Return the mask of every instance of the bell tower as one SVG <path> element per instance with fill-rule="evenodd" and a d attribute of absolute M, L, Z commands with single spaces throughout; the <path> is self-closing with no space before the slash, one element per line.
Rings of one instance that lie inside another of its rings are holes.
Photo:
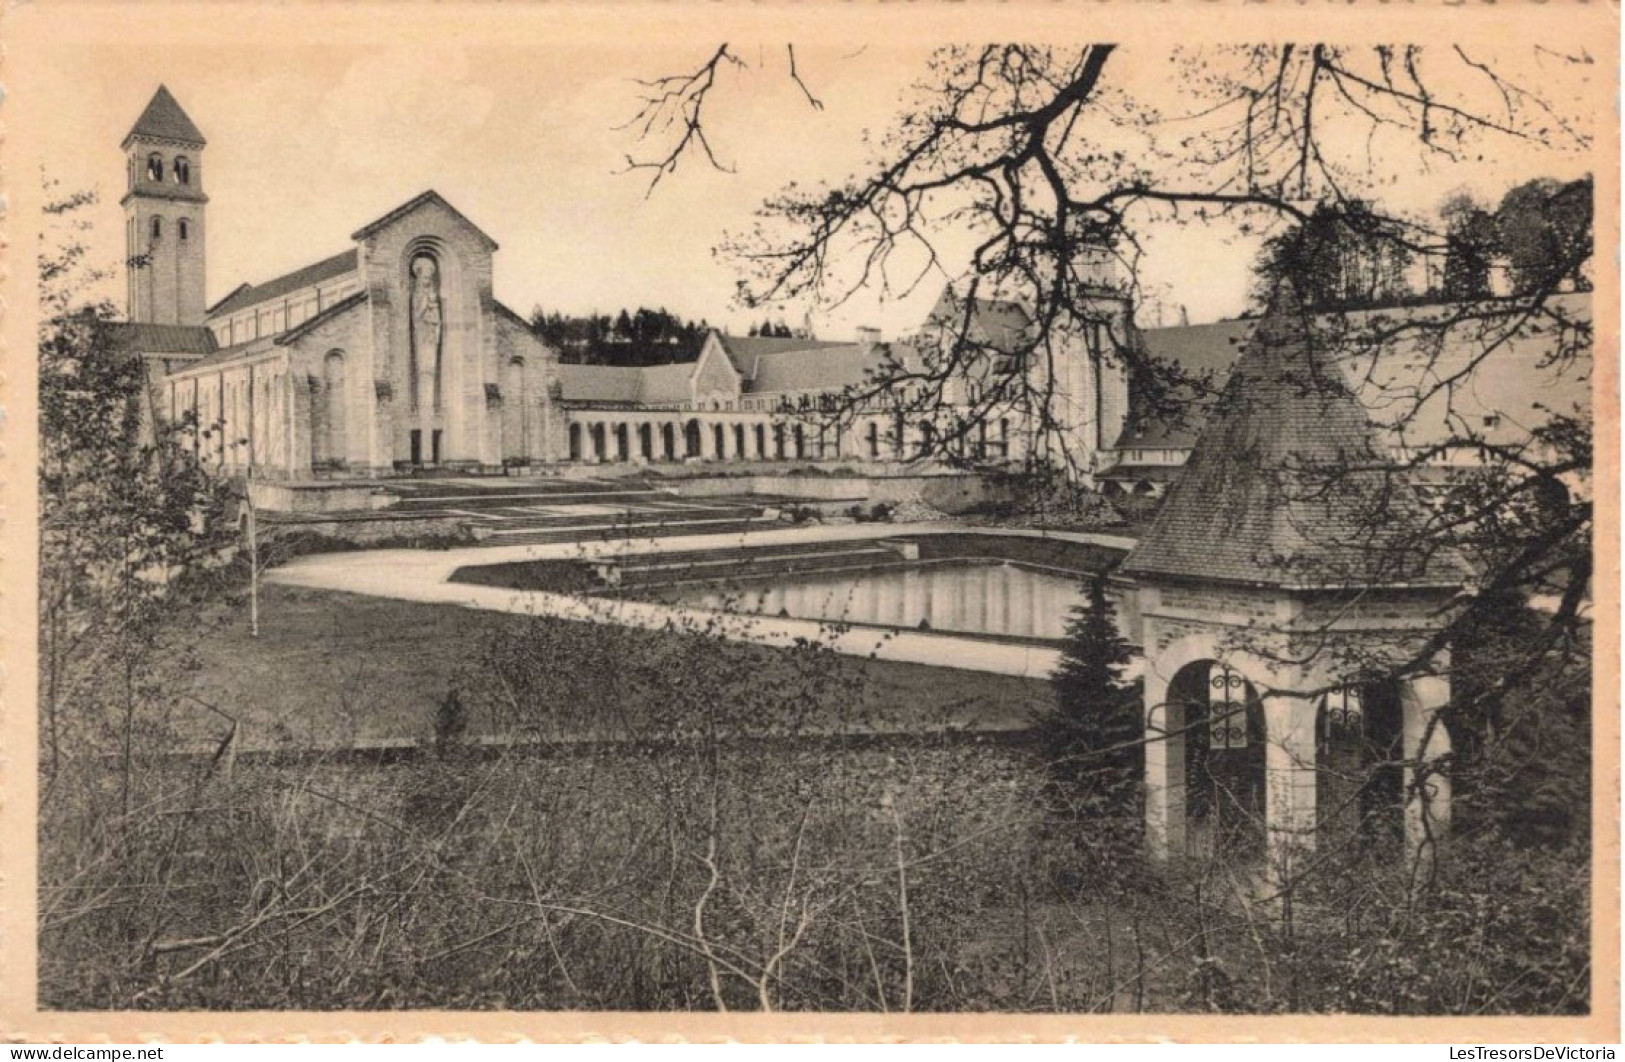
<path fill-rule="evenodd" d="M 206 140 L 165 86 L 160 86 L 122 143 L 127 161 L 127 191 L 121 201 L 126 213 L 127 318 L 132 322 L 200 326 L 204 321 L 205 209 L 208 200 L 202 189 L 202 153 Z"/>

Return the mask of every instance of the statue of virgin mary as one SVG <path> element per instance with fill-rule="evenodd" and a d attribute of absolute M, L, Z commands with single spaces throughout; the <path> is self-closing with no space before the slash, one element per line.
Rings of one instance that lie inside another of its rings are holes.
<path fill-rule="evenodd" d="M 433 257 L 425 254 L 416 256 L 411 263 L 410 315 L 411 327 L 409 369 L 411 399 L 414 409 L 427 405 L 437 411 L 441 405 L 441 362 L 443 323 L 437 263 Z M 429 395 L 423 394 L 425 381 L 428 385 Z"/>

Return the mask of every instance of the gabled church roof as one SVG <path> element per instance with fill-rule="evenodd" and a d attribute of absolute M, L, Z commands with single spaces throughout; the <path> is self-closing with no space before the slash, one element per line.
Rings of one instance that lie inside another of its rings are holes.
<path fill-rule="evenodd" d="M 206 145 L 206 140 L 166 87 L 161 85 L 124 140 L 125 147 L 135 137 L 142 136 L 187 143 L 198 146 Z"/>
<path fill-rule="evenodd" d="M 1349 587 L 1462 586 L 1468 571 L 1458 555 L 1435 551 L 1422 530 L 1427 520 L 1422 501 L 1390 461 L 1376 428 L 1290 288 L 1285 284 L 1252 334 L 1188 459 L 1151 528 L 1122 564 L 1122 573 L 1146 579 L 1200 580 L 1295 589 Z"/>
<path fill-rule="evenodd" d="M 478 235 L 491 251 L 499 249 L 496 241 L 445 200 L 439 193 L 431 189 L 422 193 L 354 232 L 350 237 L 357 241 L 363 240 L 374 232 L 431 203 L 439 205 Z"/>
<path fill-rule="evenodd" d="M 358 268 L 359 259 L 357 250 L 353 248 L 257 285 L 242 284 L 206 312 L 209 317 L 225 315 L 354 271 Z"/>

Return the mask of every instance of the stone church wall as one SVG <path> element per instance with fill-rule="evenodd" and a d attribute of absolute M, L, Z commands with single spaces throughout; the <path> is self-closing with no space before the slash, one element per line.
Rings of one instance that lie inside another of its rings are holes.
<path fill-rule="evenodd" d="M 388 419 L 378 425 L 379 435 L 374 444 L 373 464 L 384 468 L 410 458 L 410 431 L 420 431 L 420 455 L 428 460 L 433 432 L 442 432 L 442 464 L 477 466 L 500 463 L 485 428 L 487 384 L 497 384 L 491 246 L 477 231 L 438 203 L 429 202 L 367 235 L 362 244 L 363 273 L 369 300 L 375 380 L 387 396 Z M 435 410 L 420 375 L 419 408 L 414 409 L 413 381 L 409 374 L 412 337 L 411 263 L 418 254 L 431 254 L 437 263 L 442 327 L 441 407 Z"/>

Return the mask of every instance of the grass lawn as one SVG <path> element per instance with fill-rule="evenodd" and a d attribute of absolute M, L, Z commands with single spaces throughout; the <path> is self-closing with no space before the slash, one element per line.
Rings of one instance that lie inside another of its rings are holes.
<path fill-rule="evenodd" d="M 191 694 L 240 719 L 245 748 L 287 741 L 305 744 L 345 743 L 358 739 L 423 738 L 430 734 L 435 708 L 454 682 L 466 688 L 487 644 L 504 630 L 516 633 L 532 623 L 565 623 L 443 605 L 424 604 L 271 584 L 263 589 L 259 638 L 249 637 L 246 609 L 221 610 L 198 635 L 199 668 L 189 676 Z M 858 672 L 874 716 L 885 726 L 905 727 L 948 722 L 957 725 L 1018 726 L 1050 698 L 1046 681 L 843 656 L 834 665 Z M 693 636 L 670 632 L 625 632 L 652 653 L 682 654 Z M 794 667 L 784 650 L 742 645 L 738 651 L 754 654 L 765 684 Z M 203 709 L 183 707 L 182 728 L 199 740 L 221 734 L 222 720 Z M 647 707 L 659 711 L 658 691 L 649 691 Z M 471 725 L 489 731 L 477 712 Z"/>

